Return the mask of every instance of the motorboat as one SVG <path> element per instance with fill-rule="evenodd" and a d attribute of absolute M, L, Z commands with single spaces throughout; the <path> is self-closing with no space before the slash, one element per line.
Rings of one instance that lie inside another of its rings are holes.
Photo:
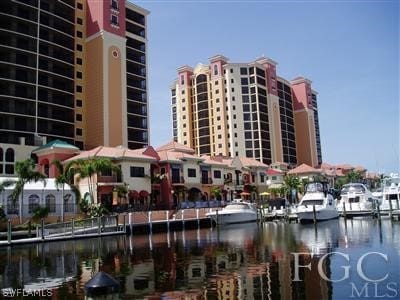
<path fill-rule="evenodd" d="M 331 193 L 328 192 L 328 184 L 324 182 L 313 182 L 306 185 L 305 193 L 297 207 L 296 213 L 299 221 L 303 223 L 307 222 L 316 221 L 320 221 L 338 218 L 338 210 L 337 212 L 334 199 Z"/>
<path fill-rule="evenodd" d="M 272 217 L 273 218 L 284 218 L 294 213 L 293 209 L 294 209 L 288 200 L 284 198 L 276 198 L 274 199 L 268 200 L 267 205 L 268 206 L 263 209 L 263 214 L 267 216 L 268 215 Z"/>
<path fill-rule="evenodd" d="M 340 197 L 337 203 L 337 209 L 339 214 L 349 216 L 347 217 L 357 216 L 370 215 L 374 211 L 375 205 L 379 202 L 378 199 L 373 196 L 371 192 L 364 184 L 360 183 L 350 183 L 344 185 L 341 190 Z"/>
<path fill-rule="evenodd" d="M 390 211 L 391 209 L 394 210 L 398 210 L 400 205 L 400 178 L 398 174 L 391 174 L 391 176 L 383 179 L 382 188 L 382 197 L 380 205 L 380 209 L 382 213 L 386 213 Z"/>
<path fill-rule="evenodd" d="M 249 222 L 255 222 L 257 219 L 257 209 L 252 203 L 236 200 L 226 205 L 223 209 L 219 210 L 218 209 L 205 214 L 206 216 L 213 220 L 217 225 L 226 224 L 240 223 Z"/>

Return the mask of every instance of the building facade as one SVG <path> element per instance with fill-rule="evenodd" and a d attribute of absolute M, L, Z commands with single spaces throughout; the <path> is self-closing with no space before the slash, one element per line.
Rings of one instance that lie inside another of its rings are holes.
<path fill-rule="evenodd" d="M 288 81 L 277 76 L 276 69 L 277 63 L 271 59 L 263 57 L 248 63 L 230 63 L 227 58 L 221 55 L 217 55 L 210 58 L 209 65 L 198 64 L 195 68 L 185 66 L 178 68 L 178 78 L 171 86 L 173 130 L 174 140 L 195 149 L 196 154 L 205 155 L 242 156 L 253 158 L 268 164 L 279 162 L 284 162 L 293 166 L 304 161 L 313 165 L 321 163 L 321 150 L 316 92 L 311 90 L 311 82 L 303 77 Z M 306 114 L 308 120 L 303 120 Z"/>
<path fill-rule="evenodd" d="M 14 153 L 13 161 L 22 158 L 28 158 L 32 150 L 52 140 L 59 139 L 83 149 L 90 149 L 98 145 L 114 146 L 121 145 L 134 149 L 148 145 L 149 140 L 146 54 L 147 48 L 147 16 L 149 12 L 125 0 L 109 0 L 105 1 L 87 0 L 23 0 L 19 1 L 3 0 L 0 4 L 0 154 L 12 149 Z M 11 176 L 15 173 L 11 166 L 0 169 L 0 176 Z"/>

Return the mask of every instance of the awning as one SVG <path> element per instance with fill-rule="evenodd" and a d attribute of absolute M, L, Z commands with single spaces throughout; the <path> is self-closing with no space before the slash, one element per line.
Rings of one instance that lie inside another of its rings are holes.
<path fill-rule="evenodd" d="M 149 196 L 149 193 L 147 191 L 143 190 L 142 189 L 139 193 L 139 196 L 145 198 Z"/>
<path fill-rule="evenodd" d="M 263 192 L 258 195 L 263 196 L 267 196 L 271 194 L 267 192 Z"/>
<path fill-rule="evenodd" d="M 139 193 L 135 190 L 131 190 L 130 192 L 129 190 L 129 198 L 132 198 L 137 199 L 139 197 Z"/>

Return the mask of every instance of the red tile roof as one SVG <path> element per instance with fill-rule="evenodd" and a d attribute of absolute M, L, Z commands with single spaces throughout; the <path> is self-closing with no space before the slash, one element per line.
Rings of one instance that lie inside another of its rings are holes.
<path fill-rule="evenodd" d="M 316 169 L 303 163 L 299 166 L 289 171 L 287 174 L 292 174 L 290 175 L 299 174 L 318 173 L 321 173 L 321 171 L 320 169 Z"/>
<path fill-rule="evenodd" d="M 169 151 L 182 152 L 192 154 L 196 153 L 195 152 L 193 149 L 185 145 L 178 143 L 173 140 L 172 141 L 157 148 L 156 149 L 157 152 L 162 151 Z"/>

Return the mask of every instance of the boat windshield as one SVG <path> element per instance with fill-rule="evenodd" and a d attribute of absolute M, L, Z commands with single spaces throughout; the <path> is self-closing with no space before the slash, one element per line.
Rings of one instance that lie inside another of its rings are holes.
<path fill-rule="evenodd" d="M 307 185 L 306 192 L 310 193 L 315 192 L 324 192 L 324 189 L 323 184 L 319 183 L 310 183 Z"/>
<path fill-rule="evenodd" d="M 229 204 L 224 208 L 226 209 L 239 210 L 248 209 L 250 208 L 248 204 L 242 203 L 232 203 L 234 204 Z"/>
<path fill-rule="evenodd" d="M 301 203 L 301 205 L 308 206 L 319 205 L 323 205 L 324 200 L 322 199 L 317 199 L 315 200 L 303 200 Z"/>
<path fill-rule="evenodd" d="M 352 193 L 365 193 L 365 191 L 366 191 L 364 186 L 360 184 L 348 184 L 343 186 L 341 192 L 342 196 L 343 194 Z"/>
<path fill-rule="evenodd" d="M 400 186 L 400 177 L 394 177 L 390 178 L 386 178 L 384 181 L 384 186 L 387 187 L 391 187 Z"/>

